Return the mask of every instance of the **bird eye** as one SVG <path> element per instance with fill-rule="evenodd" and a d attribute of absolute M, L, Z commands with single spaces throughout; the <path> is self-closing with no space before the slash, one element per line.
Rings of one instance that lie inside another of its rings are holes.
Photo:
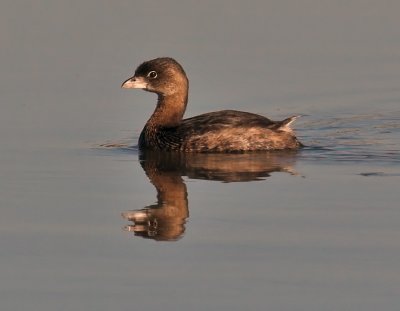
<path fill-rule="evenodd" d="M 147 78 L 148 77 L 152 79 L 156 78 L 158 74 L 157 73 L 156 71 L 151 71 L 147 74 Z"/>

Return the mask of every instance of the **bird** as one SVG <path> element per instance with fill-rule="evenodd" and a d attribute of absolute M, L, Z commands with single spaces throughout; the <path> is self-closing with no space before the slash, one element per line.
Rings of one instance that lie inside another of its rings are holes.
<path fill-rule="evenodd" d="M 183 67 L 174 59 L 170 57 L 161 57 L 144 62 L 137 67 L 133 76 L 123 82 L 122 89 L 140 89 L 157 94 L 158 98 L 155 110 L 146 123 L 140 135 L 138 145 L 140 150 L 176 151 L 181 152 L 223 152 L 227 153 L 278 150 L 296 150 L 304 146 L 296 137 L 291 126 L 298 116 L 292 116 L 281 121 L 274 121 L 260 115 L 248 112 L 232 110 L 224 110 L 211 112 L 188 118 L 183 118 L 188 102 L 189 81 Z"/>

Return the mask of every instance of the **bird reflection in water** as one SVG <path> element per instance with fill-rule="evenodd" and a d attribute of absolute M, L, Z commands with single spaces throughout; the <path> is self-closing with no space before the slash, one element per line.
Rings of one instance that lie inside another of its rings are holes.
<path fill-rule="evenodd" d="M 225 182 L 241 182 L 263 180 L 268 177 L 274 172 L 284 172 L 296 175 L 293 168 L 296 158 L 296 151 L 290 152 L 281 152 L 277 151 L 229 154 L 186 153 L 164 152 L 155 152 L 145 151 L 140 154 L 139 159 L 142 167 L 157 191 L 157 203 L 138 210 L 133 210 L 122 213 L 122 217 L 133 223 L 124 227 L 126 230 L 132 232 L 136 235 L 160 241 L 174 241 L 179 239 L 184 235 L 186 221 L 189 216 L 187 189 L 182 176 L 195 179 L 211 180 Z"/>

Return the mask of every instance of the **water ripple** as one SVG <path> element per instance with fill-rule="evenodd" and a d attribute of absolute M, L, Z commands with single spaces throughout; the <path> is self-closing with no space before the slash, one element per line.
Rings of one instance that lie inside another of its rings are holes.
<path fill-rule="evenodd" d="M 310 116 L 306 118 L 310 119 L 299 125 L 298 133 L 307 146 L 302 153 L 301 158 L 308 160 L 321 160 L 367 162 L 383 162 L 395 164 L 400 164 L 400 111 L 395 112 L 357 115 L 348 115 L 332 117 L 322 116 Z"/>

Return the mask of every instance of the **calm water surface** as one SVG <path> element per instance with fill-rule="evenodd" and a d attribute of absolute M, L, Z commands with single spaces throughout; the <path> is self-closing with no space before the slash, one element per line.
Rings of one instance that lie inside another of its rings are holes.
<path fill-rule="evenodd" d="M 362 1 L 322 4 L 318 1 L 292 2 L 271 1 L 203 3 L 134 4 L 124 1 L 47 4 L 43 0 L 31 7 L 6 0 L 0 13 L 2 41 L 0 139 L 0 310 L 302 310 L 400 310 L 400 268 L 400 73 L 399 4 L 390 1 L 368 4 Z M 264 114 L 276 119 L 295 114 L 303 115 L 295 124 L 296 132 L 307 146 L 302 151 L 220 155 L 140 154 L 135 146 L 139 132 L 154 107 L 155 98 L 151 93 L 121 91 L 120 84 L 142 60 L 161 55 L 174 56 L 183 63 L 191 82 L 188 116 L 217 109 L 240 109 Z"/>

